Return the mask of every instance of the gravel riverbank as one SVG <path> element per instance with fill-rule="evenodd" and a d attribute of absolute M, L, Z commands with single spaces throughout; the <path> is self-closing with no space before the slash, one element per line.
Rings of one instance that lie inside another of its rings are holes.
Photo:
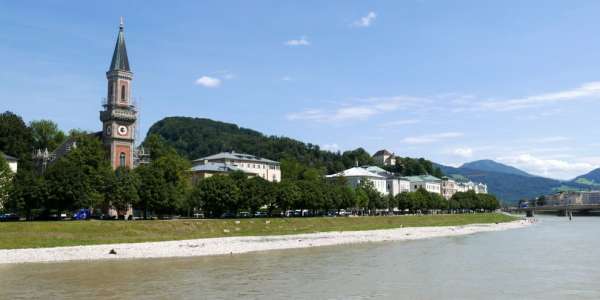
<path fill-rule="evenodd" d="M 235 254 L 259 251 L 300 248 L 370 242 L 414 240 L 440 237 L 466 235 L 481 232 L 487 232 L 521 228 L 533 224 L 529 219 L 495 224 L 475 224 L 460 226 L 432 227 L 412 227 L 392 229 L 362 231 L 328 232 L 290 235 L 233 237 L 154 242 L 61 247 L 0 250 L 0 264 L 42 262 L 57 262 L 79 260 L 105 260 L 151 258 L 182 257 Z"/>

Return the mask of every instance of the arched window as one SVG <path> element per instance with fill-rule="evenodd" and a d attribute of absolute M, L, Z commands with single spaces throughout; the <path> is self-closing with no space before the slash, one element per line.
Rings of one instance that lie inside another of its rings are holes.
<path fill-rule="evenodd" d="M 123 151 L 121 154 L 120 152 L 120 164 L 118 164 L 122 167 L 125 167 L 126 165 L 126 155 Z"/>
<path fill-rule="evenodd" d="M 125 85 L 122 85 L 121 90 L 121 101 L 125 101 L 126 97 L 126 92 L 125 94 L 126 89 Z"/>

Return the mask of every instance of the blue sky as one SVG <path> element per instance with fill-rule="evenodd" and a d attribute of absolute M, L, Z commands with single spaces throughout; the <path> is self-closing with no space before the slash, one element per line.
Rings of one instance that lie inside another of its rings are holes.
<path fill-rule="evenodd" d="M 600 166 L 600 136 L 597 130 L 600 117 L 600 1 L 443 1 L 421 0 L 389 1 L 42 1 L 0 1 L 0 6 L 0 109 L 21 114 L 26 121 L 43 118 L 55 120 L 62 129 L 100 130 L 98 111 L 106 90 L 105 74 L 113 51 L 120 16 L 124 16 L 128 54 L 134 76 L 133 95 L 141 105 L 141 135 L 155 122 L 166 116 L 193 116 L 231 122 L 269 134 L 288 136 L 333 150 L 346 150 L 361 147 L 373 152 L 384 147 L 403 156 L 425 157 L 451 166 L 486 157 L 510 164 L 535 174 L 558 178 L 570 178 Z"/>

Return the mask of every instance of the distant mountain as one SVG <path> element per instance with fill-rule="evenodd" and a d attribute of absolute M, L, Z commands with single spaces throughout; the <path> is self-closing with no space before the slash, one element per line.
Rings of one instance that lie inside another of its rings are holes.
<path fill-rule="evenodd" d="M 571 181 L 580 184 L 592 186 L 597 188 L 600 187 L 600 168 L 598 168 L 586 174 L 579 176 Z"/>
<path fill-rule="evenodd" d="M 524 198 L 533 198 L 543 194 L 547 194 L 562 190 L 570 190 L 589 189 L 591 186 L 572 181 L 564 181 L 537 176 L 532 175 L 515 168 L 492 161 L 489 161 L 482 164 L 478 162 L 472 163 L 468 163 L 458 168 L 439 165 L 443 173 L 459 180 L 467 179 L 476 182 L 482 182 L 488 185 L 488 192 L 495 195 L 505 203 L 512 204 Z"/>
<path fill-rule="evenodd" d="M 514 167 L 510 166 L 491 160 L 487 159 L 488 160 L 479 160 L 471 162 L 466 163 L 461 166 L 461 168 L 493 172 L 511 174 L 524 176 L 533 177 L 533 175 L 521 170 Z"/>

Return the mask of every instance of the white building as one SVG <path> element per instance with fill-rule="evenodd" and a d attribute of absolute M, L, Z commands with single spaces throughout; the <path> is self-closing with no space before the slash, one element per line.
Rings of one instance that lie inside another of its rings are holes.
<path fill-rule="evenodd" d="M 422 175 L 418 176 L 409 176 L 402 178 L 410 182 L 410 191 L 412 192 L 416 191 L 420 188 L 424 188 L 427 192 L 441 194 L 441 179 L 430 175 Z"/>
<path fill-rule="evenodd" d="M 471 181 L 467 181 L 469 182 L 457 182 L 457 192 L 462 192 L 473 191 L 478 194 L 487 194 L 487 185 L 482 183 L 475 183 Z"/>
<path fill-rule="evenodd" d="M 193 166 L 191 170 L 196 177 L 208 177 L 213 174 L 218 173 L 226 173 L 234 171 L 241 171 L 250 175 L 260 177 L 271 182 L 281 182 L 281 171 L 279 162 L 263 158 L 248 154 L 239 153 L 233 152 L 223 152 L 192 161 Z"/>
<path fill-rule="evenodd" d="M 371 172 L 364 168 L 358 167 L 354 167 L 335 174 L 326 176 L 327 179 L 333 179 L 337 178 L 342 177 L 346 178 L 347 182 L 351 187 L 355 188 L 361 184 L 365 180 L 371 181 L 375 189 L 383 195 L 388 195 L 387 184 L 387 177 Z"/>
<path fill-rule="evenodd" d="M 4 158 L 8 164 L 8 165 L 10 169 L 13 173 L 16 173 L 18 169 L 18 159 L 17 159 L 14 157 L 5 154 L 1 154 L 5 157 Z"/>

